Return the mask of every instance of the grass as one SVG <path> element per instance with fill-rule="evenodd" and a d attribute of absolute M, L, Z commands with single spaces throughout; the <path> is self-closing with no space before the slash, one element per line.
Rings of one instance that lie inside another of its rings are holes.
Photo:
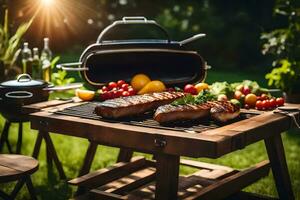
<path fill-rule="evenodd" d="M 45 153 L 45 147 L 43 143 L 39 158 L 40 166 L 39 170 L 32 176 L 33 183 L 36 189 L 39 199 L 69 199 L 76 189 L 70 186 L 64 181 L 59 180 L 56 170 L 47 167 Z M 55 146 L 59 157 L 62 163 L 67 176 L 70 179 L 76 177 L 82 164 L 87 147 L 88 140 L 56 134 L 51 134 Z M 267 158 L 265 147 L 263 142 L 259 142 L 249 146 L 244 149 L 224 156 L 218 159 L 197 159 L 205 162 L 216 163 L 240 169 L 248 167 Z M 296 199 L 300 199 L 300 158 L 299 154 L 300 140 L 299 131 L 290 131 L 282 135 L 290 174 L 291 176 L 292 184 Z M 226 80 L 239 81 L 247 78 L 262 82 L 264 81 L 263 76 L 259 76 L 254 73 L 236 73 L 220 71 L 210 71 L 207 80 L 210 83 L 217 80 L 221 81 Z M 118 153 L 118 149 L 104 146 L 99 146 L 91 169 L 94 170 L 111 165 L 115 162 Z M 269 175 L 256 183 L 244 189 L 247 191 L 273 196 L 277 196 L 276 190 L 273 179 L 272 172 Z M 24 136 L 23 141 L 22 154 L 31 155 L 37 134 L 37 131 L 30 129 L 30 123 L 25 123 L 24 128 Z M 13 124 L 10 130 L 9 139 L 15 147 L 17 135 L 17 124 Z M 17 199 L 30 199 L 25 187 L 24 187 L 19 194 Z M 188 167 L 180 167 L 180 174 L 187 174 L 191 173 L 195 170 Z M 0 188 L 7 192 L 11 190 L 15 183 L 10 184 L 0 184 Z M 0 116 L 0 132 L 3 128 L 4 124 L 4 119 Z M 7 152 L 6 146 L 3 153 Z"/>

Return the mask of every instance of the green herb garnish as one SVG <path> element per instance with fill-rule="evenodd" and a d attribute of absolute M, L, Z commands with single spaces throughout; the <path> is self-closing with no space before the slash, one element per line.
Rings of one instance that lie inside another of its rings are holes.
<path fill-rule="evenodd" d="M 176 106 L 190 104 L 195 104 L 193 105 L 200 104 L 204 103 L 208 101 L 217 99 L 216 96 L 209 91 L 207 90 L 203 90 L 196 96 L 192 96 L 194 95 L 189 94 L 182 98 L 178 99 L 171 103 L 171 105 Z"/>

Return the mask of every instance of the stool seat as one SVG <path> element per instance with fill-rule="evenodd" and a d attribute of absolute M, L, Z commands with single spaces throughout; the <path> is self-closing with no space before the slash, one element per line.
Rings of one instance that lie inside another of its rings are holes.
<path fill-rule="evenodd" d="M 0 183 L 14 181 L 20 179 L 20 177 L 30 175 L 37 171 L 39 166 L 39 164 L 37 160 L 31 157 L 22 155 L 4 154 L 0 154 Z"/>

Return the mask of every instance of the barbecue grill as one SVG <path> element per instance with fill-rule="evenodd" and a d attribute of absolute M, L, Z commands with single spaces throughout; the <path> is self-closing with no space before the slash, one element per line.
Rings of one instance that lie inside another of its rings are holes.
<path fill-rule="evenodd" d="M 291 121 L 289 117 L 277 113 L 252 111 L 243 112 L 239 118 L 224 124 L 219 124 L 210 120 L 192 121 L 161 125 L 152 119 L 152 112 L 141 116 L 118 120 L 111 120 L 103 119 L 93 113 L 97 102 L 70 102 L 53 101 L 25 107 L 34 112 L 30 117 L 32 129 L 40 130 L 32 156 L 37 158 L 42 139 L 45 139 L 47 147 L 52 154 L 60 175 L 64 178 L 64 174 L 48 132 L 52 132 L 89 139 L 90 143 L 85 160 L 78 178 L 68 182 L 79 187 L 79 195 L 84 191 L 89 191 L 90 197 L 96 199 L 131 199 L 146 198 L 164 200 L 179 199 L 218 199 L 237 193 L 243 197 L 252 198 L 245 194 L 239 191 L 269 173 L 270 165 L 268 161 L 264 161 L 244 171 L 235 170 L 227 167 L 189 161 L 180 161 L 180 156 L 216 158 L 243 148 L 260 140 L 264 140 L 274 175 L 279 197 L 283 199 L 293 199 L 293 193 L 286 164 L 280 133 L 291 128 Z M 201 81 L 205 78 L 206 71 L 205 62 L 197 52 L 188 50 L 185 46 L 186 42 L 171 42 L 169 38 L 158 41 L 147 40 L 123 41 L 116 41 L 110 37 L 111 32 L 121 27 L 126 27 L 130 24 L 139 25 L 151 24 L 166 35 L 162 28 L 154 22 L 141 18 L 125 18 L 121 21 L 118 21 L 101 33 L 96 44 L 89 47 L 83 52 L 79 63 L 71 64 L 61 64 L 60 67 L 66 70 L 76 70 L 80 72 L 85 81 L 94 87 L 98 87 L 111 80 L 128 79 L 135 73 L 146 72 L 158 79 L 165 81 L 170 86 L 179 86 L 189 83 L 195 83 Z M 101 170 L 87 175 L 97 148 L 97 144 L 101 144 L 121 148 L 118 163 L 110 168 Z M 201 169 L 194 174 L 184 177 L 179 177 L 179 163 Z M 148 153 L 155 155 L 156 161 L 137 158 L 131 159 L 133 150 Z M 113 67 L 108 69 L 118 69 L 118 73 L 103 70 L 106 66 Z M 299 112 L 295 112 L 291 115 L 299 116 Z M 70 66 L 78 66 L 74 68 Z"/>

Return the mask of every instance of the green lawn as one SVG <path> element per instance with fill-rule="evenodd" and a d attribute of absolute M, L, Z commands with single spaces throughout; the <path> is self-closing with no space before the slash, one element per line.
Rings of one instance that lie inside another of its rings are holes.
<path fill-rule="evenodd" d="M 40 165 L 39 170 L 33 176 L 33 183 L 40 199 L 67 199 L 71 197 L 76 188 L 67 185 L 66 181 L 59 180 L 56 170 L 49 169 L 46 164 L 45 149 L 43 144 L 39 157 Z M 67 176 L 70 179 L 76 177 L 82 163 L 88 143 L 87 140 L 71 137 L 55 134 L 51 134 L 55 146 Z M 214 160 L 210 159 L 198 159 L 203 161 L 225 165 L 241 169 L 252 165 L 267 158 L 263 141 L 255 144 L 251 145 L 244 149 L 230 154 Z M 297 200 L 300 199 L 300 158 L 299 154 L 300 140 L 300 136 L 299 131 L 292 131 L 282 134 L 293 188 Z M 92 166 L 92 170 L 98 169 L 109 165 L 115 162 L 118 153 L 118 149 L 103 146 L 99 146 Z M 253 73 L 247 74 L 211 71 L 207 79 L 209 83 L 216 80 L 227 80 L 238 81 L 246 78 L 256 80 L 260 82 L 264 81 L 263 76 L 259 76 Z M 246 188 L 246 191 L 254 192 L 273 196 L 277 195 L 272 175 L 270 172 L 269 176 Z M 24 127 L 24 135 L 22 153 L 26 155 L 31 155 L 37 134 L 35 130 L 30 130 L 30 124 L 26 123 Z M 17 125 L 13 125 L 10 131 L 10 140 L 15 146 L 17 135 Z M 23 188 L 17 199 L 28 199 L 29 197 L 25 188 Z M 0 188 L 6 191 L 11 191 L 13 184 L 1 184 Z M 193 172 L 193 169 L 186 167 L 181 167 L 181 174 L 187 174 Z M 4 124 L 4 119 L 0 116 L 0 132 L 3 128 Z M 6 147 L 3 152 L 7 152 Z"/>

